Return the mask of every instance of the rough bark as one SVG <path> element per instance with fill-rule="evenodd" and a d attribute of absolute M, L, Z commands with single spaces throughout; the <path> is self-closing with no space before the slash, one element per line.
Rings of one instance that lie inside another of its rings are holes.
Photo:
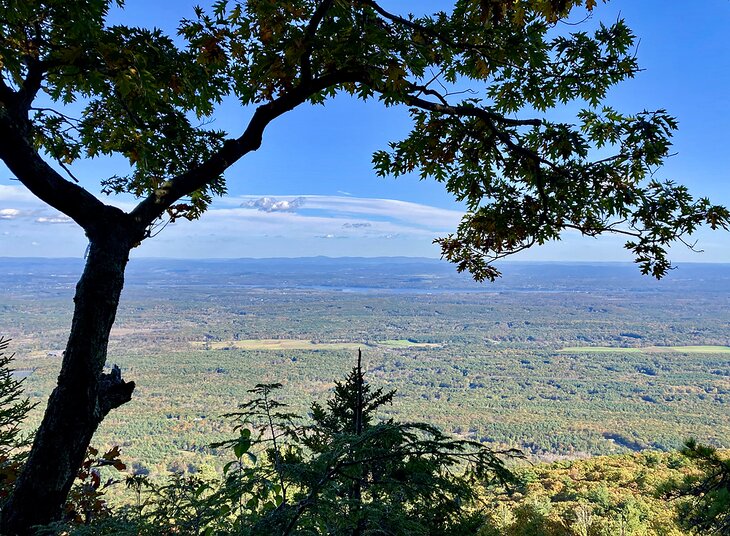
<path fill-rule="evenodd" d="M 92 240 L 85 269 L 76 289 L 75 306 L 71 330 L 57 385 L 50 397 L 43 421 L 37 433 L 29 458 L 3 511 L 2 535 L 30 535 L 32 526 L 46 524 L 59 519 L 62 515 L 65 501 L 95 430 L 108 412 L 131 399 L 134 383 L 122 380 L 120 370 L 115 366 L 110 373 L 104 373 L 109 335 L 115 317 L 124 280 L 124 273 L 131 246 L 122 233 L 110 233 Z"/>

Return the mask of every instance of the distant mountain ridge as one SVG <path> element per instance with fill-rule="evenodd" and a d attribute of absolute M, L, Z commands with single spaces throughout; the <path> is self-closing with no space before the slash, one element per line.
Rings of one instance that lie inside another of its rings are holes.
<path fill-rule="evenodd" d="M 257 259 L 250 258 L 185 260 L 153 258 L 132 259 L 127 270 L 127 285 L 171 287 L 192 285 L 199 286 L 217 285 L 271 288 L 310 288 L 352 291 L 388 291 L 491 292 L 614 292 L 703 292 L 730 293 L 730 264 L 682 263 L 661 282 L 640 274 L 638 268 L 630 263 L 502 262 L 503 277 L 494 283 L 476 283 L 466 274 L 458 274 L 454 265 L 438 259 L 401 257 L 339 257 L 305 257 Z M 58 286 L 64 284 L 73 285 L 83 269 L 83 258 L 26 258 L 0 257 L 0 289 L 16 288 L 31 284 Z"/>

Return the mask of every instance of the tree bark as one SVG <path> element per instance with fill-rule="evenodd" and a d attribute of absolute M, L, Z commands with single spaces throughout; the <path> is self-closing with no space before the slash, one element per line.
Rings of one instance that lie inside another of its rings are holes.
<path fill-rule="evenodd" d="M 24 536 L 32 533 L 32 526 L 48 524 L 61 518 L 65 501 L 95 431 L 108 412 L 131 399 L 134 383 L 122 380 L 119 369 L 115 366 L 109 374 L 103 372 L 106 360 L 109 334 L 114 321 L 124 280 L 124 273 L 132 243 L 123 232 L 104 232 L 101 237 L 92 238 L 85 269 L 77 285 L 74 300 L 75 306 L 71 330 L 56 387 L 50 397 L 42 423 L 38 430 L 27 461 L 10 498 L 3 510 L 1 533 L 10 536 Z"/>

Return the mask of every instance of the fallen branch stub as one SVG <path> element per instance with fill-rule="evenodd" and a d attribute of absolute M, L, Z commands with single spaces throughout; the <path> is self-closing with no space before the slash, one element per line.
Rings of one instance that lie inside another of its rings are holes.
<path fill-rule="evenodd" d="M 111 411 L 130 401 L 135 387 L 135 381 L 125 382 L 121 376 L 121 370 L 119 366 L 115 364 L 109 373 L 105 373 L 101 374 L 99 389 L 98 406 L 101 420 Z"/>

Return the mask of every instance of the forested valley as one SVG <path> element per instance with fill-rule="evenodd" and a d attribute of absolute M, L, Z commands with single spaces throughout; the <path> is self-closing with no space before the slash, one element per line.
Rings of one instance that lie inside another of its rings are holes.
<path fill-rule="evenodd" d="M 140 500 L 154 502 L 155 492 L 171 479 L 191 493 L 209 479 L 217 479 L 234 456 L 228 441 L 239 433 L 227 413 L 235 413 L 257 384 L 283 384 L 271 394 L 305 425 L 312 420 L 311 403 L 324 404 L 355 364 L 360 348 L 366 382 L 394 395 L 391 402 L 378 407 L 376 422 L 428 423 L 451 438 L 484 445 L 494 452 L 512 452 L 501 458 L 517 479 L 506 487 L 480 488 L 472 510 L 481 516 L 470 529 L 488 534 L 685 534 L 677 514 L 688 499 L 669 499 L 669 485 L 702 473 L 696 462 L 678 452 L 689 438 L 721 449 L 730 447 L 730 344 L 726 311 L 730 303 L 730 272 L 725 265 L 683 265 L 659 283 L 645 280 L 630 265 L 513 263 L 506 267 L 507 277 L 488 287 L 456 274 L 444 263 L 422 259 L 310 259 L 283 260 L 175 261 L 140 259 L 132 262 L 117 324 L 111 335 L 109 367 L 116 365 L 140 383 L 138 397 L 107 419 L 93 442 L 99 454 L 115 450 L 125 470 L 102 468 L 103 477 L 120 482 L 103 488 L 103 501 L 115 508 L 134 508 L 136 481 Z M 7 290 L 0 314 L 16 356 L 13 366 L 32 402 L 43 402 L 53 386 L 62 354 L 70 297 L 80 260 L 2 259 L 0 285 Z M 34 428 L 42 412 L 40 403 L 27 418 L 26 430 Z M 193 514 L 178 513 L 183 530 L 191 530 Z M 196 529 L 222 529 L 209 519 Z"/>

